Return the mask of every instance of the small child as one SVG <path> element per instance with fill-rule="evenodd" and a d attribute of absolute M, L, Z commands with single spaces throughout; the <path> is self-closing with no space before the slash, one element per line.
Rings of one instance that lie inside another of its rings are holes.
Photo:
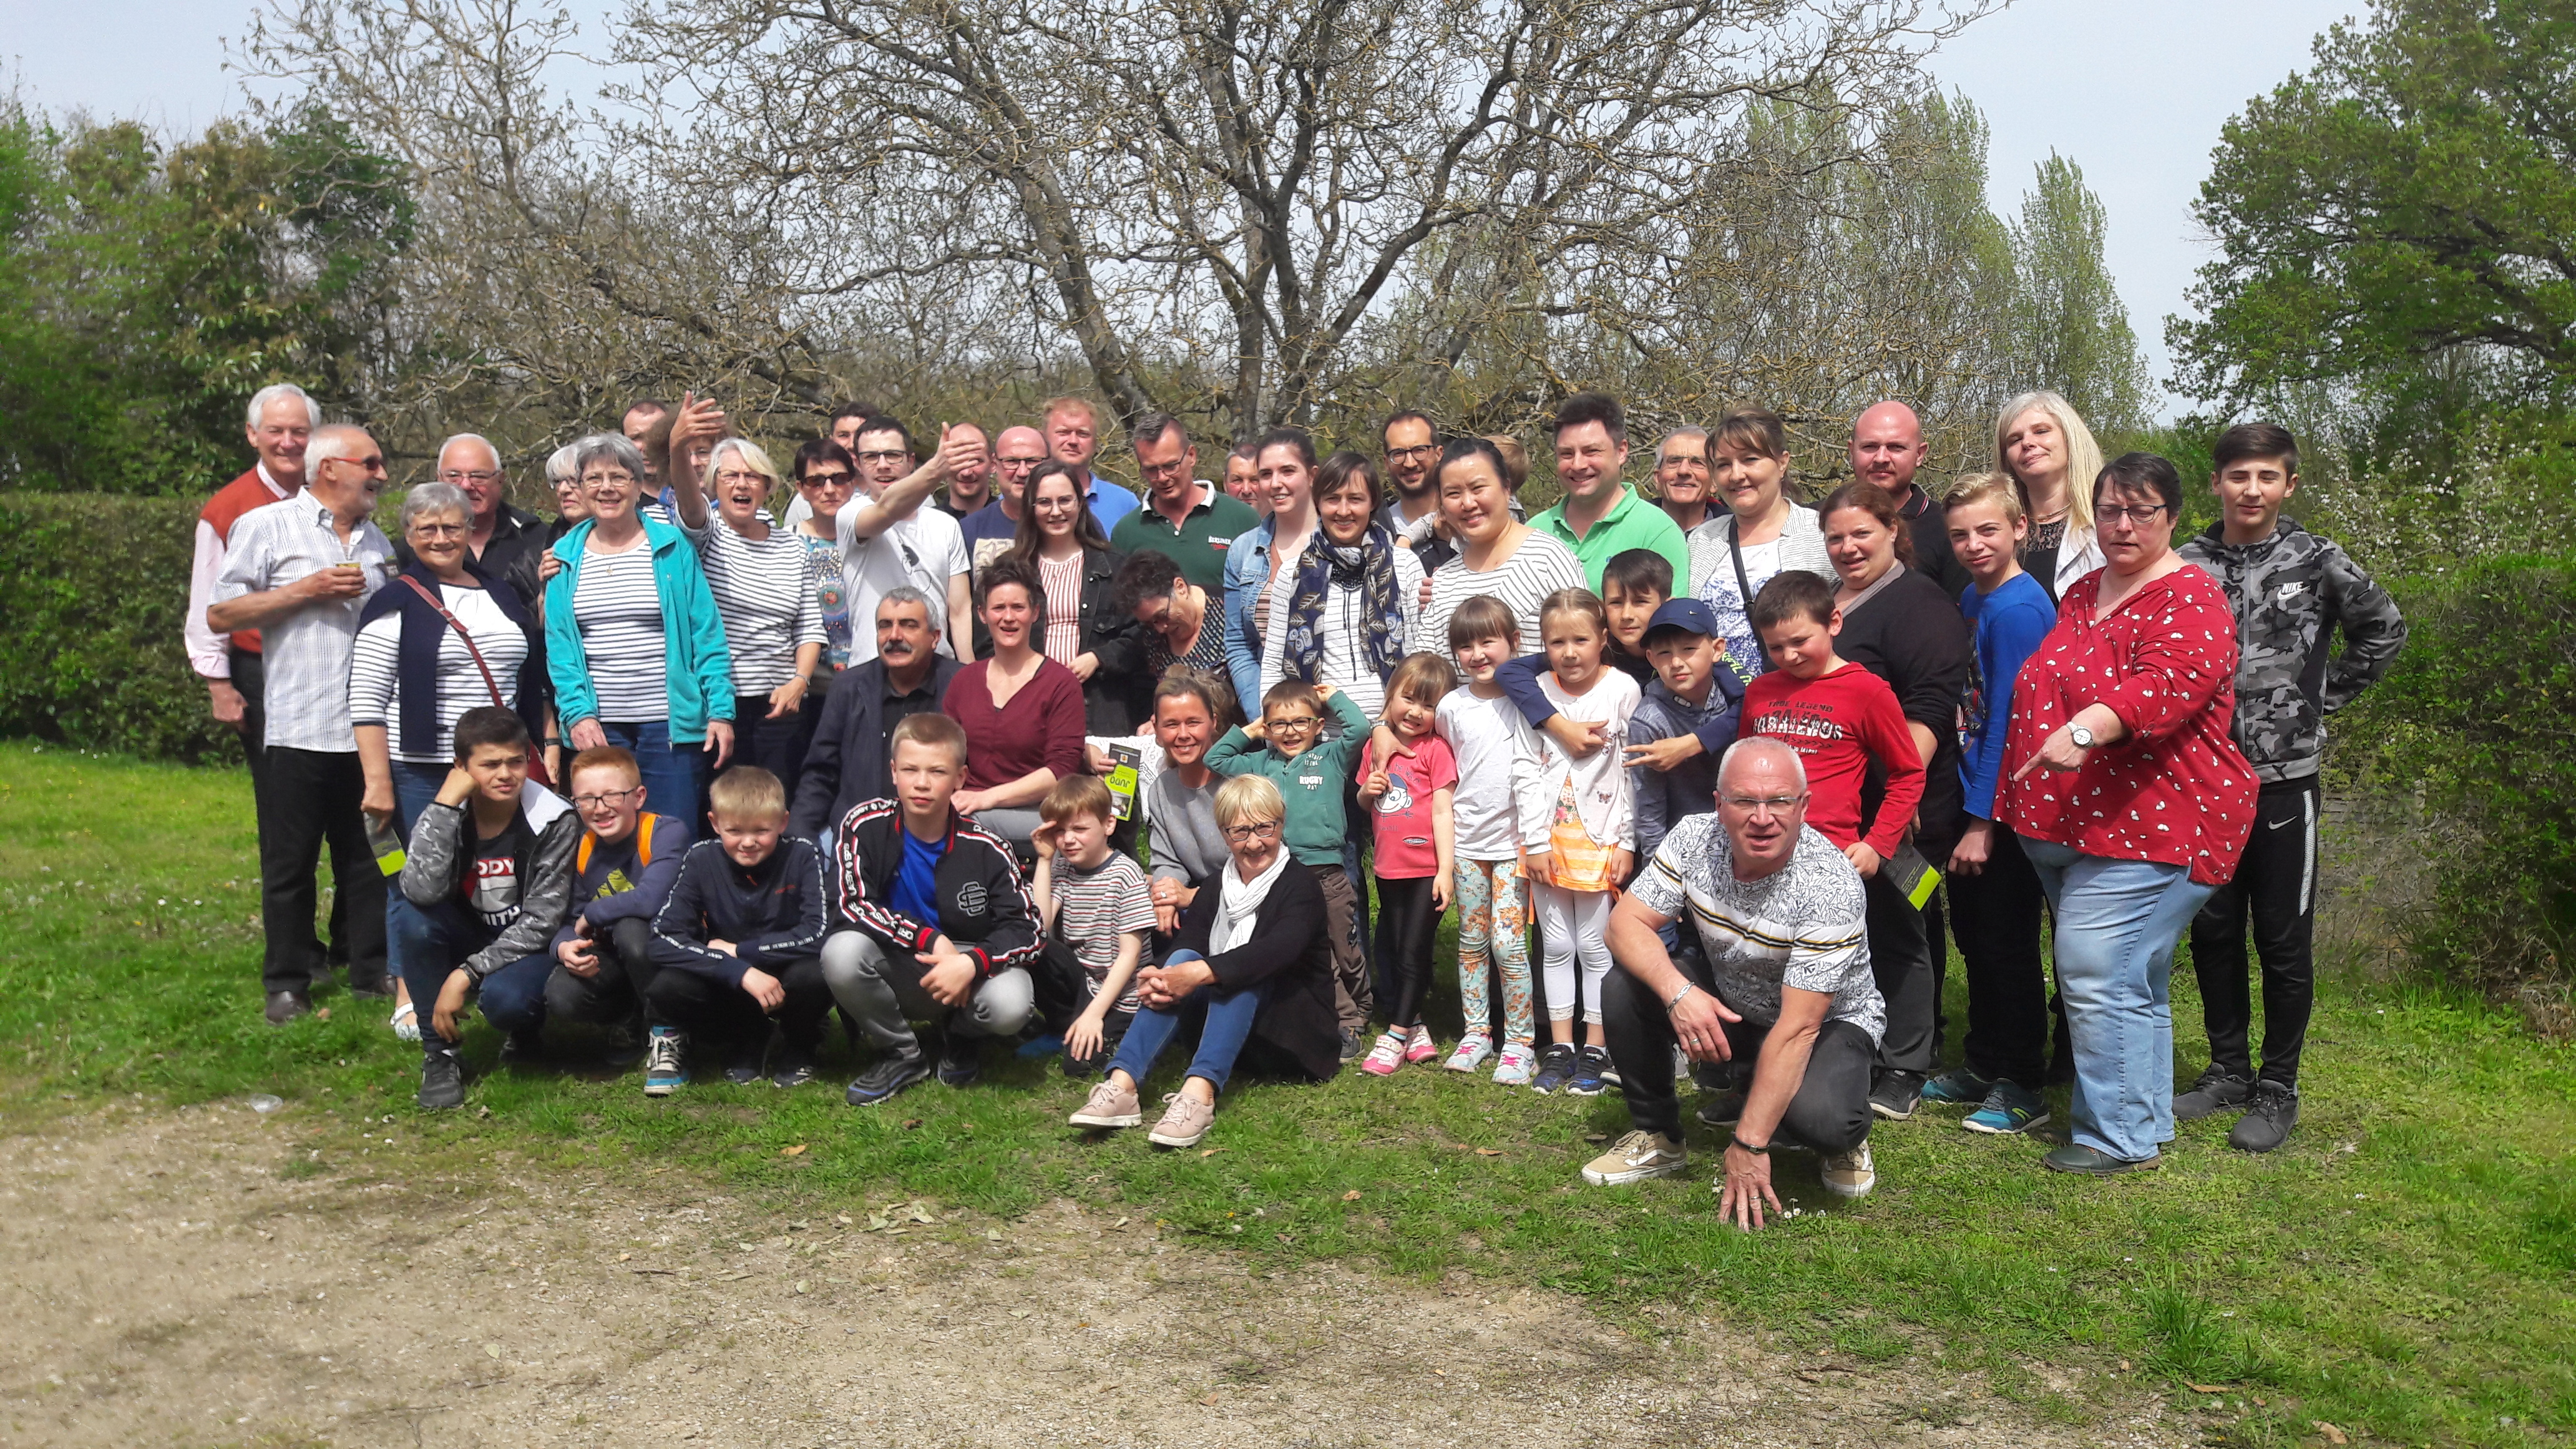
<path fill-rule="evenodd" d="M 1674 572 L 1671 560 L 1652 548 L 1627 549 L 1609 559 L 1604 568 L 1601 597 L 1607 616 L 1611 641 L 1604 660 L 1636 680 L 1642 688 L 1655 677 L 1655 669 L 1646 656 L 1644 641 L 1652 617 L 1673 595 Z"/>
<path fill-rule="evenodd" d="M 1421 1022 L 1421 1006 L 1429 987 L 1436 925 L 1448 908 L 1455 865 L 1453 807 L 1458 771 L 1451 751 L 1435 732 L 1441 701 L 1458 685 L 1455 671 L 1443 656 L 1426 652 L 1404 658 L 1388 679 L 1383 721 L 1413 753 L 1378 759 L 1374 747 L 1362 753 L 1357 798 L 1371 812 L 1377 905 L 1385 932 L 1380 950 L 1390 958 L 1382 963 L 1396 994 L 1387 1011 L 1389 1027 L 1362 1064 L 1363 1071 L 1389 1076 L 1404 1062 L 1423 1062 L 1437 1055 L 1436 1043 Z"/>
<path fill-rule="evenodd" d="M 1612 964 L 1605 931 L 1618 887 L 1627 879 L 1634 861 L 1633 802 L 1620 745 L 1641 693 L 1634 680 L 1603 663 L 1610 632 L 1602 600 L 1585 588 L 1559 589 L 1541 602 L 1539 617 L 1550 673 L 1539 681 L 1554 709 L 1577 728 L 1599 726 L 1601 749 L 1577 759 L 1549 734 L 1522 724 L 1518 730 L 1512 777 L 1518 827 L 1540 916 L 1544 975 L 1552 1040 L 1544 1050 L 1532 1090 L 1594 1096 L 1605 1088 L 1609 1066 L 1599 992 Z M 1573 1018 L 1579 1003 L 1585 1026 L 1583 1042 L 1574 1041 Z M 1576 964 L 1581 959 L 1579 999 Z"/>
<path fill-rule="evenodd" d="M 684 1056 L 691 1039 L 711 1039 L 724 1044 L 727 1080 L 746 1086 L 762 1075 L 773 1015 L 784 1045 L 771 1082 L 783 1090 L 811 1081 L 825 1016 L 832 1003 L 820 961 L 827 907 L 819 849 L 810 839 L 786 836 L 787 799 L 779 778 L 761 767 L 737 766 L 711 784 L 708 818 L 716 838 L 692 845 L 654 923 L 652 949 L 658 968 L 647 993 L 649 1009 L 680 1038 L 671 1048 Z"/>
<path fill-rule="evenodd" d="M 1156 915 L 1142 868 L 1133 858 L 1111 849 L 1114 808 L 1109 788 L 1098 776 L 1076 775 L 1057 782 L 1040 803 L 1041 824 L 1031 836 L 1037 857 L 1031 888 L 1037 901 L 1051 965 L 1064 978 L 1079 980 L 1084 1004 L 1064 1032 L 1064 1074 L 1075 1079 L 1095 1075 L 1114 1053 L 1139 1006 L 1131 985 Z"/>
<path fill-rule="evenodd" d="M 1204 756 L 1208 767 L 1228 777 L 1260 773 L 1276 783 L 1287 805 L 1282 835 L 1293 858 L 1312 869 L 1324 897 L 1332 942 L 1337 1004 L 1346 1061 L 1355 1053 L 1373 1006 L 1373 993 L 1360 943 L 1360 910 L 1354 885 L 1343 862 L 1349 828 L 1343 794 L 1371 725 L 1362 711 L 1331 687 L 1284 679 L 1264 693 L 1261 720 L 1231 730 Z M 1336 739 L 1320 739 L 1327 710 L 1340 731 Z"/>
<path fill-rule="evenodd" d="M 1696 599 L 1672 599 L 1653 613 L 1640 641 L 1658 676 L 1648 687 L 1630 723 L 1626 750 L 1635 805 L 1638 859 L 1650 860 L 1669 828 L 1687 816 L 1712 812 L 1720 752 L 1695 748 L 1709 732 L 1730 743 L 1738 730 L 1743 686 L 1725 665 L 1724 642 L 1708 604 Z M 1651 762 L 1653 743 L 1667 740 L 1692 742 L 1679 763 L 1660 767 Z"/>
<path fill-rule="evenodd" d="M 1866 881 L 1901 846 L 1921 799 L 1925 769 L 1893 690 L 1868 669 L 1841 659 L 1833 648 L 1842 623 L 1830 583 L 1805 570 L 1786 570 L 1764 585 L 1757 594 L 1749 618 L 1774 668 L 1748 684 L 1741 714 L 1740 737 L 1775 737 L 1796 750 L 1806 768 L 1810 798 L 1806 820 L 1846 855 Z M 1863 830 L 1863 787 L 1873 759 L 1886 771 L 1887 785 L 1877 810 Z"/>
<path fill-rule="evenodd" d="M 1450 1071 L 1472 1072 L 1495 1052 L 1495 1037 L 1504 1038 L 1492 1079 L 1500 1085 L 1526 1085 L 1536 1069 L 1531 975 L 1527 957 L 1527 891 L 1514 815 L 1512 768 L 1518 716 L 1496 675 L 1518 652 L 1517 625 L 1510 608 L 1494 596 L 1480 595 L 1463 600 L 1449 622 L 1449 641 L 1468 677 L 1467 687 L 1444 696 L 1437 709 L 1437 734 L 1453 753 L 1457 778 L 1452 807 L 1458 930 L 1459 988 L 1466 1031 L 1445 1064 Z M 1503 1016 L 1497 1023 L 1488 994 L 1489 966 L 1498 968 L 1503 990 Z"/>

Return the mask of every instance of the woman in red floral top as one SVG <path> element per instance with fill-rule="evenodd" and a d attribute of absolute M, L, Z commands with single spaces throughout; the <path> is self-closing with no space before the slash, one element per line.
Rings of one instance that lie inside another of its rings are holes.
<path fill-rule="evenodd" d="M 2056 914 L 2055 949 L 2075 1058 L 2072 1141 L 2044 1159 L 2055 1170 L 2103 1174 L 2153 1167 L 2173 1134 L 2170 972 L 2177 939 L 2208 896 L 2231 875 L 2251 828 L 2257 787 L 2253 772 L 2230 739 L 2238 649 L 2233 611 L 2215 583 L 2169 548 L 2183 493 L 2174 466 L 2159 456 L 2132 452 L 2105 468 L 2095 486 L 2096 535 L 2107 565 L 2070 586 L 2060 599 L 2058 622 L 2017 678 L 1997 817 L 2016 831 Z"/>

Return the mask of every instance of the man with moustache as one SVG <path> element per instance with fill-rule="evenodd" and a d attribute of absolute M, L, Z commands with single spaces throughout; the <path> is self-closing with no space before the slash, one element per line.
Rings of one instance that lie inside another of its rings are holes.
<path fill-rule="evenodd" d="M 1929 451 L 1916 413 L 1902 402 L 1884 401 L 1869 407 L 1855 421 L 1848 454 L 1856 477 L 1885 489 L 1895 500 L 1912 533 L 1915 569 L 1933 579 L 1955 605 L 1971 580 L 1967 570 L 1956 560 L 1948 535 L 1945 509 L 1940 501 L 1915 483 L 1916 474 Z"/>
<path fill-rule="evenodd" d="M 1408 409 L 1391 414 L 1381 426 L 1383 472 L 1395 497 L 1379 511 L 1379 520 L 1393 535 L 1418 547 L 1431 537 L 1439 515 L 1436 471 L 1442 449 L 1436 429 L 1426 414 Z"/>
<path fill-rule="evenodd" d="M 1659 442 L 1655 470 L 1656 500 L 1686 536 L 1719 507 L 1712 498 L 1712 476 L 1709 458 L 1707 429 L 1687 425 L 1670 432 Z"/>
<path fill-rule="evenodd" d="M 877 603 L 874 622 L 877 657 L 840 673 L 832 683 L 793 795 L 789 832 L 828 843 L 824 834 L 861 802 L 892 797 L 889 738 L 897 725 L 910 715 L 937 712 L 946 686 L 963 665 L 938 651 L 939 630 L 932 624 L 928 598 L 909 586 L 889 590 Z"/>

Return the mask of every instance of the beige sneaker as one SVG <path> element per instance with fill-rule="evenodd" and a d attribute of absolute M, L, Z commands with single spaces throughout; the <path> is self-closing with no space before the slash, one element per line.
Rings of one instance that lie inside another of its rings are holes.
<path fill-rule="evenodd" d="M 1875 1172 L 1868 1144 L 1864 1141 L 1849 1152 L 1824 1156 L 1821 1165 L 1821 1180 L 1826 1189 L 1840 1198 L 1855 1199 L 1868 1195 L 1875 1187 Z"/>
<path fill-rule="evenodd" d="M 1596 1185 L 1617 1185 L 1681 1173 L 1687 1168 L 1686 1149 L 1683 1143 L 1646 1130 L 1631 1130 L 1582 1169 L 1583 1180 Z"/>
<path fill-rule="evenodd" d="M 1214 1102 L 1204 1102 L 1176 1092 L 1169 1099 L 1165 1113 L 1149 1134 L 1149 1142 L 1166 1147 L 1185 1148 L 1196 1146 L 1210 1129 L 1215 1113 Z"/>
<path fill-rule="evenodd" d="M 1132 1086 L 1122 1086 L 1114 1078 L 1097 1083 L 1091 1090 L 1085 1105 L 1068 1119 L 1070 1125 L 1091 1128 L 1111 1128 L 1132 1127 L 1141 1124 L 1141 1108 L 1138 1096 Z"/>

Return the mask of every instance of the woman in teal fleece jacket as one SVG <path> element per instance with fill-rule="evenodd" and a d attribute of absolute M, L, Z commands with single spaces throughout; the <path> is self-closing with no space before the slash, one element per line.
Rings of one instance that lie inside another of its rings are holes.
<path fill-rule="evenodd" d="M 644 460 L 632 442 L 618 435 L 597 433 L 575 444 L 577 478 L 593 515 L 556 542 L 551 551 L 563 564 L 546 589 L 545 620 L 549 670 L 565 737 L 576 751 L 614 743 L 636 755 L 649 801 L 661 810 L 693 819 L 701 812 L 706 781 L 731 755 L 733 698 L 730 654 L 722 624 L 695 549 L 676 527 L 639 512 Z"/>

